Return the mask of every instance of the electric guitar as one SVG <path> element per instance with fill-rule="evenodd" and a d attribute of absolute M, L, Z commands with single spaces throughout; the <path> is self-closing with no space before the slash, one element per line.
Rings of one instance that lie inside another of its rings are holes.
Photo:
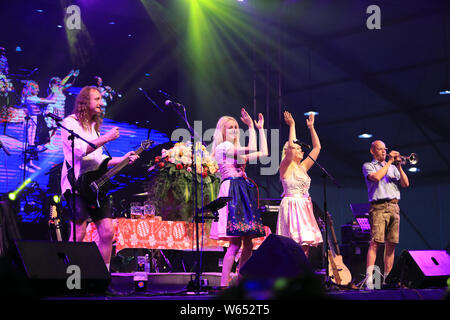
<path fill-rule="evenodd" d="M 60 228 L 60 220 L 58 217 L 57 209 L 56 205 L 50 205 L 50 216 L 49 225 L 52 224 L 54 225 L 57 241 L 61 242 L 62 240 L 62 238 Z"/>
<path fill-rule="evenodd" d="M 333 282 L 338 285 L 346 286 L 351 282 L 352 278 L 351 273 L 348 269 L 343 262 L 343 258 L 340 254 L 339 246 L 338 246 L 331 216 L 327 211 L 327 220 L 330 227 L 331 232 L 333 239 L 333 243 L 331 243 L 328 233 L 328 240 L 327 238 L 329 248 L 328 250 L 329 270 L 329 274 L 333 276 L 331 276 Z M 334 246 L 336 249 L 335 251 Z"/>
<path fill-rule="evenodd" d="M 100 165 L 98 169 L 84 173 L 80 176 L 76 182 L 78 190 L 81 196 L 88 204 L 92 208 L 100 208 L 100 202 L 106 198 L 107 192 L 114 186 L 110 181 L 110 179 L 130 163 L 128 157 L 110 169 L 108 171 L 108 162 L 112 159 L 107 157 Z M 138 155 L 151 146 L 155 142 L 151 140 L 146 140 L 141 142 L 141 146 L 134 153 Z"/>

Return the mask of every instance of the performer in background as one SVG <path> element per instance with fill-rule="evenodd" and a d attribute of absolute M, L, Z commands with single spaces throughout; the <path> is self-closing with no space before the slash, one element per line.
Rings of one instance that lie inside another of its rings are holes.
<path fill-rule="evenodd" d="M 8 61 L 6 55 L 6 49 L 2 47 L 0 47 L 0 107 L 4 106 L 9 105 L 10 101 L 9 97 L 9 93 L 14 91 L 14 87 L 12 82 L 8 77 L 9 70 Z"/>
<path fill-rule="evenodd" d="M 367 287 L 373 290 L 373 272 L 378 249 L 384 242 L 385 249 L 384 254 L 384 277 L 386 277 L 392 269 L 395 255 L 395 247 L 399 242 L 399 232 L 400 210 L 398 203 L 400 199 L 400 195 L 399 186 L 405 188 L 409 187 L 409 180 L 402 168 L 399 151 L 390 151 L 388 161 L 386 161 L 387 149 L 383 141 L 377 140 L 371 144 L 370 152 L 373 157 L 373 161 L 364 163 L 362 169 L 368 192 L 368 200 L 370 204 L 369 218 L 371 229 L 371 239 L 367 255 Z"/>
<path fill-rule="evenodd" d="M 51 113 L 56 115 L 61 118 L 65 118 L 65 103 L 66 97 L 64 92 L 71 86 L 72 86 L 76 78 L 79 74 L 79 70 L 71 70 L 68 75 L 61 80 L 59 77 L 53 77 L 50 79 L 49 86 L 50 91 L 49 96 L 53 96 L 56 101 L 54 103 L 48 104 L 45 113 Z M 59 128 L 56 125 L 55 120 L 47 116 L 46 121 L 47 127 L 51 130 L 50 137 L 50 141 L 45 147 L 50 150 L 55 150 L 59 148 L 55 144 L 53 138 Z M 73 81 L 70 83 L 68 83 L 69 79 L 73 76 Z"/>
<path fill-rule="evenodd" d="M 97 87 L 99 90 L 102 96 L 102 101 L 103 105 L 102 107 L 102 111 L 105 115 L 107 103 L 107 99 L 111 101 L 112 101 L 114 95 L 117 95 L 120 99 L 121 95 L 117 93 L 109 86 L 105 86 L 104 87 L 102 78 L 98 76 L 94 77 L 97 83 Z"/>
<path fill-rule="evenodd" d="M 28 146 L 31 148 L 36 148 L 38 151 L 43 151 L 44 147 L 43 146 L 44 142 L 37 139 L 36 135 L 36 131 L 38 127 L 38 116 L 42 117 L 39 121 L 43 125 L 45 126 L 45 121 L 43 120 L 42 109 L 39 105 L 44 104 L 50 104 L 55 102 L 56 98 L 52 95 L 51 95 L 46 98 L 41 98 L 37 96 L 39 92 L 39 85 L 34 81 L 30 80 L 26 82 L 26 83 L 22 91 L 21 102 L 25 109 L 26 116 L 29 117 L 28 121 L 24 121 L 24 136 L 27 137 Z M 32 159 L 27 165 L 35 169 L 41 169 L 32 163 Z M 38 147 L 42 148 L 42 150 L 39 150 Z"/>
<path fill-rule="evenodd" d="M 323 242 L 322 235 L 315 218 L 311 199 L 309 195 L 309 191 L 311 180 L 307 173 L 314 163 L 309 157 L 304 157 L 305 152 L 299 144 L 297 144 L 295 122 L 290 112 L 284 111 L 284 119 L 289 128 L 289 139 L 283 147 L 282 158 L 280 165 L 280 179 L 283 186 L 283 192 L 278 217 L 276 231 L 277 234 L 291 238 L 301 246 L 306 256 L 309 257 L 309 250 L 311 246 L 317 246 Z M 313 147 L 309 155 L 316 161 L 321 149 L 319 138 L 314 128 L 314 114 L 310 113 L 309 118 L 305 121 L 310 132 Z"/>
<path fill-rule="evenodd" d="M 80 139 L 75 139 L 74 148 L 75 161 L 74 166 L 74 179 L 76 180 L 82 174 L 89 171 L 96 170 L 98 167 L 107 156 L 102 152 L 102 146 L 111 141 L 116 140 L 119 136 L 119 130 L 117 126 L 102 135 L 98 134 L 102 123 L 101 108 L 101 95 L 97 88 L 88 86 L 83 88 L 77 96 L 73 113 L 64 119 L 62 124 L 96 146 L 98 148 L 94 149 Z M 71 142 L 67 139 L 69 134 L 66 130 L 62 130 L 61 135 L 62 136 L 64 159 L 61 178 L 61 189 L 69 207 L 72 203 L 72 197 L 75 197 L 75 208 L 76 220 L 76 241 L 82 241 L 85 236 L 88 218 L 92 219 L 96 226 L 100 239 L 98 244 L 99 250 L 108 269 L 110 262 L 114 232 L 112 222 L 112 215 L 109 201 L 106 200 L 100 203 L 100 208 L 96 209 L 90 208 L 80 196 L 72 192 L 73 189 L 69 177 L 68 172 L 72 165 L 72 149 Z M 113 166 L 127 159 L 131 165 L 139 156 L 132 151 L 121 157 L 114 157 L 109 161 L 108 165 Z M 73 225 L 71 225 L 71 232 L 73 232 Z M 69 240 L 73 239 L 72 233 Z M 70 223 L 73 223 L 73 216 Z"/>
<path fill-rule="evenodd" d="M 8 61 L 6 55 L 6 50 L 4 47 L 0 47 L 0 74 L 2 74 L 6 76 L 8 76 L 9 70 Z"/>

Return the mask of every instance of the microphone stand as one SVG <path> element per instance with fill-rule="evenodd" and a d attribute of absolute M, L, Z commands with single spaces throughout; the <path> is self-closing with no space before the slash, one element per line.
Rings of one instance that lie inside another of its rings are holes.
<path fill-rule="evenodd" d="M 164 112 L 153 99 L 151 99 L 145 90 L 141 88 L 137 88 L 139 89 L 139 91 L 143 92 L 143 93 L 147 100 L 148 100 L 158 109 L 162 112 Z"/>
<path fill-rule="evenodd" d="M 74 168 L 75 164 L 75 156 L 74 149 L 75 137 L 83 141 L 93 148 L 93 149 L 97 149 L 96 145 L 90 142 L 83 138 L 72 130 L 67 128 L 60 123 L 63 120 L 53 118 L 57 126 L 65 130 L 70 134 L 68 138 L 71 142 L 71 153 L 72 165 L 70 169 L 68 167 L 68 178 L 70 183 L 72 187 L 71 208 L 73 223 L 73 242 L 76 243 L 76 220 L 75 199 L 75 195 L 78 190 L 78 186 L 75 182 L 75 172 Z"/>
<path fill-rule="evenodd" d="M 192 153 L 192 170 L 193 202 L 193 211 L 194 215 L 193 219 L 195 224 L 196 242 L 196 275 L 194 280 L 190 280 L 187 286 L 187 290 L 192 290 L 196 292 L 200 292 L 202 288 L 201 279 L 201 258 L 199 246 L 199 223 L 204 223 L 204 213 L 205 207 L 199 208 L 197 207 L 198 195 L 198 185 L 196 167 L 196 157 L 195 138 L 202 142 L 202 140 L 191 126 L 187 118 L 185 105 L 180 104 L 179 105 L 183 110 L 183 115 L 177 108 L 176 112 L 180 118 L 184 121 L 190 133 Z M 203 178 L 201 180 L 201 190 L 203 191 Z M 201 212 L 201 217 L 197 216 Z M 203 195 L 202 191 L 201 194 Z M 203 197 L 202 200 L 203 203 Z"/>
<path fill-rule="evenodd" d="M 27 113 L 25 116 L 25 128 L 24 132 L 25 136 L 23 151 L 23 182 L 25 181 L 27 169 L 26 170 L 27 165 L 28 157 L 27 159 L 27 154 L 29 147 L 28 135 L 29 127 L 29 121 L 31 118 Z"/>
<path fill-rule="evenodd" d="M 322 266 L 325 266 L 326 277 L 325 278 L 325 284 L 329 289 L 331 286 L 331 279 L 329 273 L 329 267 L 328 250 L 329 252 L 328 243 L 328 218 L 327 201 L 326 186 L 327 178 L 329 178 L 338 188 L 342 188 L 338 181 L 319 163 L 308 154 L 308 158 L 309 158 L 320 168 L 322 172 L 323 186 L 323 210 L 324 232 L 322 262 Z"/>

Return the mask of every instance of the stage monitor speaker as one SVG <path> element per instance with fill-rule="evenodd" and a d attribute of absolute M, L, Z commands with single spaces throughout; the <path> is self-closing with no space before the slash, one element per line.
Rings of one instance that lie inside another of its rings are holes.
<path fill-rule="evenodd" d="M 103 293 L 105 292 L 111 280 L 110 275 L 95 242 L 75 242 L 27 241 L 21 240 L 15 242 L 19 259 L 21 260 L 25 274 L 28 280 L 30 287 L 35 291 L 37 295 L 68 294 Z"/>
<path fill-rule="evenodd" d="M 445 287 L 447 280 L 450 276 L 450 255 L 444 250 L 422 250 L 414 251 L 404 250 L 386 279 L 386 283 L 391 284 L 396 284 L 400 283 L 412 288 Z"/>
<path fill-rule="evenodd" d="M 273 279 L 280 277 L 295 277 L 306 274 L 314 274 L 310 264 L 303 251 L 300 245 L 290 238 L 273 234 L 270 234 L 263 242 L 258 249 L 254 252 L 250 258 L 241 268 L 239 273 L 246 278 Z"/>

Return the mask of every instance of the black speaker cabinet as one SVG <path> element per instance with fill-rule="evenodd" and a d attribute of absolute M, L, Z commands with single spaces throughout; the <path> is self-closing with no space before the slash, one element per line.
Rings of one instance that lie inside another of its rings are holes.
<path fill-rule="evenodd" d="M 26 241 L 22 240 L 15 242 L 19 259 L 22 264 L 23 269 L 31 287 L 35 290 L 37 295 L 47 295 L 91 293 L 104 293 L 108 286 L 110 281 L 110 274 L 102 258 L 97 246 L 95 242 L 61 242 L 39 241 Z"/>
<path fill-rule="evenodd" d="M 258 278 L 262 279 L 284 277 L 295 277 L 304 274 L 313 274 L 312 268 L 303 251 L 300 245 L 290 238 L 273 234 L 270 234 L 242 267 L 239 272 L 245 277 L 250 278 Z"/>
<path fill-rule="evenodd" d="M 404 250 L 388 276 L 385 283 L 392 284 L 396 284 L 401 283 L 411 288 L 444 287 L 450 275 L 450 255 L 444 250 L 424 250 L 412 251 Z"/>
<path fill-rule="evenodd" d="M 369 242 L 349 242 L 351 243 L 341 245 L 340 250 L 344 263 L 350 271 L 352 275 L 352 283 L 359 283 L 364 280 L 366 275 L 367 261 L 367 254 L 369 246 Z M 384 272 L 384 245 L 380 245 L 380 247 L 378 250 L 376 258 L 375 265 L 379 267 L 381 274 L 385 273 Z"/>

